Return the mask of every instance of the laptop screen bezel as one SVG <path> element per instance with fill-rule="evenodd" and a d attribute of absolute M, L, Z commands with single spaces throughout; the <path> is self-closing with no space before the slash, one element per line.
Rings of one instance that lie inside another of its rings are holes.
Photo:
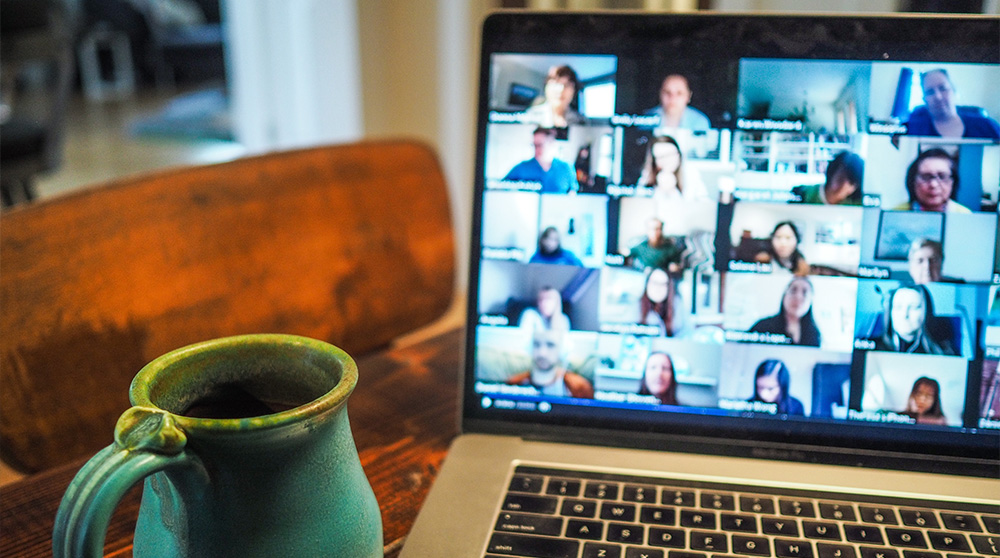
<path fill-rule="evenodd" d="M 653 449 L 759 457 L 984 476 L 994 475 L 1000 463 L 1000 432 L 950 436 L 946 433 L 906 434 L 895 438 L 890 430 L 875 431 L 873 436 L 848 435 L 831 425 L 748 422 L 736 417 L 716 417 L 707 422 L 692 416 L 666 416 L 663 421 L 643 423 L 602 413 L 599 427 L 583 413 L 568 413 L 556 417 L 493 409 L 485 412 L 474 389 L 476 325 L 479 317 L 477 293 L 480 277 L 482 218 L 491 57 L 497 53 L 608 54 L 636 53 L 641 46 L 671 40 L 702 40 L 708 56 L 717 56 L 731 66 L 747 58 L 772 58 L 840 60 L 880 60 L 1000 63 L 1000 17 L 897 15 L 856 17 L 852 16 L 705 14 L 661 15 L 626 13 L 573 14 L 567 13 L 505 12 L 491 15 L 484 23 L 481 55 L 471 253 L 461 412 L 462 431 L 516 435 L 532 439 Z M 847 425 L 851 434 L 861 433 L 862 425 Z"/>

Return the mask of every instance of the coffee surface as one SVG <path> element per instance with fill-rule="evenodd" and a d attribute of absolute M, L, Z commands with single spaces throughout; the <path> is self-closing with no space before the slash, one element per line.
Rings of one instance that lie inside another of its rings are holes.
<path fill-rule="evenodd" d="M 228 384 L 219 387 L 210 394 L 196 400 L 185 409 L 181 414 L 194 418 L 227 419 L 250 418 L 278 413 L 302 405 L 306 401 L 294 403 L 278 402 L 265 400 L 250 393 L 238 385 Z"/>

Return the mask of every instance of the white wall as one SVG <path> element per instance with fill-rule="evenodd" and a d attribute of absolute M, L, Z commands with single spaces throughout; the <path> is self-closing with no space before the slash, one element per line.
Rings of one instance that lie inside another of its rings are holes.
<path fill-rule="evenodd" d="M 323 144 L 348 142 L 367 137 L 406 137 L 425 141 L 438 151 L 450 188 L 458 261 L 458 289 L 465 289 L 470 219 L 479 36 L 480 22 L 495 1 L 484 0 L 222 0 L 227 37 L 227 66 L 236 138 L 253 153 Z"/>
<path fill-rule="evenodd" d="M 356 140 L 363 134 L 362 113 L 363 109 L 356 9 L 353 0 L 259 0 L 254 2 L 224 0 L 223 4 L 227 49 L 227 71 L 230 90 L 234 131 L 238 140 L 252 153 Z"/>

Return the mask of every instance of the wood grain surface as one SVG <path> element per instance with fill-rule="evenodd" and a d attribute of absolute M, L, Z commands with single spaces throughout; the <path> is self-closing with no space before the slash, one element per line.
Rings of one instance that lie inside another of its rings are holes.
<path fill-rule="evenodd" d="M 316 148 L 251 157 L 221 164 L 182 168 L 125 179 L 5 213 L 0 221 L 2 273 L 0 277 L 0 408 L 0 438 L 4 461 L 21 471 L 38 471 L 94 453 L 109 443 L 116 420 L 128 406 L 127 388 L 140 367 L 161 354 L 197 341 L 245 333 L 292 333 L 328 341 L 356 355 L 367 352 L 434 320 L 447 309 L 453 298 L 454 248 L 447 190 L 438 160 L 429 148 L 413 142 L 385 141 Z"/>

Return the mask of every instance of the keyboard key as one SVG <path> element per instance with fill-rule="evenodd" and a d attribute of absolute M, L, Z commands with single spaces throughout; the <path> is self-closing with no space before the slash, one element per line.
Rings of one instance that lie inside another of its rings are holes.
<path fill-rule="evenodd" d="M 585 496 L 589 498 L 593 498 L 611 500 L 618 500 L 619 488 L 616 483 L 590 482 L 586 485 Z"/>
<path fill-rule="evenodd" d="M 818 558 L 857 558 L 857 553 L 852 546 L 840 544 L 825 543 L 817 543 L 817 550 Z"/>
<path fill-rule="evenodd" d="M 821 502 L 819 505 L 820 515 L 823 519 L 847 521 L 856 521 L 856 516 L 852 505 L 839 503 Z"/>
<path fill-rule="evenodd" d="M 599 540 L 603 539 L 603 524 L 599 521 L 575 520 L 569 520 L 567 524 L 565 536 L 572 538 L 591 540 Z"/>
<path fill-rule="evenodd" d="M 487 552 L 505 555 L 523 556 L 534 558 L 575 558 L 579 553 L 579 541 L 505 533 L 493 533 L 487 548 Z"/>
<path fill-rule="evenodd" d="M 862 522 L 884 525 L 897 525 L 898 523 L 894 511 L 890 508 L 885 508 L 865 506 L 858 505 Z"/>
<path fill-rule="evenodd" d="M 700 499 L 701 507 L 718 510 L 735 511 L 735 501 L 733 495 L 727 494 L 712 493 L 708 492 L 703 492 Z"/>
<path fill-rule="evenodd" d="M 723 553 L 728 552 L 728 542 L 725 534 L 715 532 L 693 531 L 689 534 L 689 546 L 692 550 Z"/>
<path fill-rule="evenodd" d="M 602 506 L 600 515 L 601 519 L 631 522 L 635 520 L 636 514 L 636 507 L 632 504 L 625 504 L 605 502 Z"/>
<path fill-rule="evenodd" d="M 970 536 L 977 552 L 981 554 L 996 556 L 1000 556 L 1000 537 L 977 535 L 974 534 Z"/>
<path fill-rule="evenodd" d="M 650 527 L 647 543 L 654 546 L 672 548 L 686 548 L 686 537 L 685 531 L 677 529 L 671 529 L 655 527 Z"/>
<path fill-rule="evenodd" d="M 686 510 L 681 510 L 680 517 L 680 525 L 684 527 L 688 527 L 706 529 L 715 529 L 717 524 L 716 516 L 715 512 L 708 511 Z"/>
<path fill-rule="evenodd" d="M 802 530 L 804 536 L 811 539 L 834 540 L 842 540 L 841 534 L 837 523 L 832 523 L 813 521 L 804 521 L 802 523 Z"/>
<path fill-rule="evenodd" d="M 886 528 L 885 533 L 889 545 L 896 547 L 923 548 L 927 548 L 927 544 L 922 532 L 917 530 L 890 528 Z"/>
<path fill-rule="evenodd" d="M 548 514 L 554 514 L 556 510 L 558 499 L 553 497 L 534 496 L 513 494 L 509 494 L 506 498 L 503 505 L 503 510 L 508 511 L 537 513 Z"/>
<path fill-rule="evenodd" d="M 811 545 L 808 541 L 800 540 L 774 539 L 774 547 L 775 555 L 781 558 L 812 558 L 813 554 Z"/>
<path fill-rule="evenodd" d="M 862 558 L 898 558 L 899 554 L 897 550 L 889 548 L 881 548 L 861 547 L 861 554 Z"/>
<path fill-rule="evenodd" d="M 928 536 L 932 549 L 953 552 L 969 552 L 971 548 L 964 535 L 960 533 L 953 533 L 938 531 L 929 531 Z"/>
<path fill-rule="evenodd" d="M 775 514 L 775 504 L 773 498 L 764 496 L 760 497 L 752 496 L 742 496 L 740 499 L 740 511 L 766 514 Z"/>
<path fill-rule="evenodd" d="M 732 552 L 739 554 L 759 556 L 770 556 L 770 546 L 767 538 L 763 537 L 757 537 L 741 535 L 732 535 Z"/>
<path fill-rule="evenodd" d="M 762 518 L 761 521 L 763 534 L 777 535 L 791 537 L 799 537 L 799 532 L 797 523 L 794 519 L 782 518 Z"/>
<path fill-rule="evenodd" d="M 579 496 L 582 482 L 564 479 L 551 479 L 546 489 L 546 494 L 574 497 Z"/>
<path fill-rule="evenodd" d="M 686 552 L 670 550 L 669 553 L 669 558 L 706 558 L 709 556 L 707 554 L 695 552 Z M 723 555 L 713 555 L 713 558 L 718 558 Z"/>
<path fill-rule="evenodd" d="M 949 513 L 947 512 L 940 512 L 943 524 L 946 529 L 974 532 L 981 532 L 982 530 L 978 523 L 977 519 L 973 515 Z"/>
<path fill-rule="evenodd" d="M 884 544 L 884 540 L 878 527 L 865 525 L 851 524 L 846 524 L 843 526 L 846 539 L 851 542 L 880 545 Z"/>
<path fill-rule="evenodd" d="M 807 500 L 787 499 L 782 499 L 778 500 L 780 513 L 787 516 L 814 518 L 816 516 L 814 506 L 812 502 Z"/>
<path fill-rule="evenodd" d="M 987 531 L 996 534 L 1000 534 L 1000 516 L 983 515 L 981 518 Z"/>
<path fill-rule="evenodd" d="M 552 535 L 557 536 L 562 533 L 563 519 L 558 517 L 553 517 L 534 515 L 502 512 L 499 517 L 495 527 L 496 531 L 503 531 L 541 535 Z"/>
<path fill-rule="evenodd" d="M 541 493 L 544 478 L 540 476 L 518 475 L 515 475 L 512 479 L 508 490 L 512 492 L 537 493 Z"/>
<path fill-rule="evenodd" d="M 622 499 L 629 502 L 648 503 L 657 504 L 657 491 L 656 487 L 648 486 L 626 485 L 623 490 Z"/>
<path fill-rule="evenodd" d="M 922 551 L 909 550 L 905 550 L 903 553 L 904 558 L 943 558 L 941 554 L 936 552 Z"/>
<path fill-rule="evenodd" d="M 597 505 L 596 501 L 578 500 L 567 499 L 563 501 L 561 509 L 561 515 L 575 517 L 593 518 L 596 513 Z"/>
<path fill-rule="evenodd" d="M 672 508 L 648 506 L 643 506 L 640 511 L 640 522 L 649 524 L 664 525 L 676 525 L 676 511 Z"/>
<path fill-rule="evenodd" d="M 628 547 L 626 550 L 625 558 L 664 558 L 664 551 L 657 549 L 641 547 Z"/>
<path fill-rule="evenodd" d="M 662 490 L 661 499 L 660 503 L 686 507 L 695 507 L 695 495 L 693 491 L 680 490 L 674 489 L 666 488 Z"/>
<path fill-rule="evenodd" d="M 643 527 L 639 525 L 630 525 L 624 524 L 612 523 L 608 525 L 606 540 L 610 542 L 625 543 L 642 543 L 645 532 Z"/>
<path fill-rule="evenodd" d="M 749 533 L 758 533 L 757 522 L 754 516 L 722 513 L 720 519 L 721 529 L 725 531 L 731 531 Z"/>
<path fill-rule="evenodd" d="M 939 528 L 940 526 L 932 510 L 908 509 L 900 509 L 899 514 L 903 525 L 914 527 L 931 528 Z"/>
<path fill-rule="evenodd" d="M 622 548 L 618 545 L 613 545 L 588 542 L 584 544 L 582 558 L 621 558 Z"/>

